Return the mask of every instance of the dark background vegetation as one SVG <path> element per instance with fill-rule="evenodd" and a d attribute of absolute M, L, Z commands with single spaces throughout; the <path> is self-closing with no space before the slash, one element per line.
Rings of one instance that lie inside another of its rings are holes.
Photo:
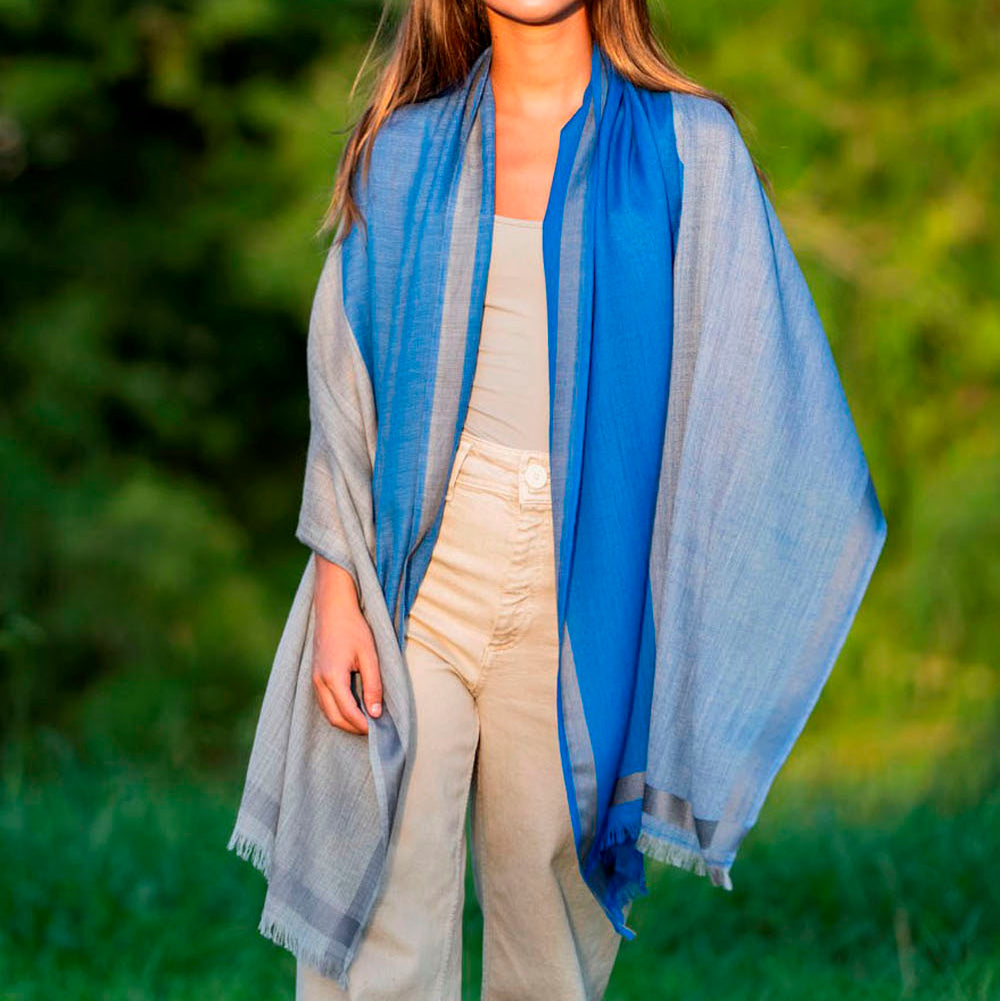
<path fill-rule="evenodd" d="M 226 849 L 266 674 L 307 551 L 293 539 L 306 444 L 305 328 L 325 245 L 316 237 L 345 130 L 362 107 L 346 95 L 378 16 L 375 0 L 173 0 L 0 0 L 0 462 L 2 545 L 0 602 L 0 997 L 7 999 L 292 998 L 293 958 L 256 934 L 263 879 Z M 734 866 L 732 895 L 680 870 L 648 864 L 653 893 L 637 903 L 608 999 L 1000 999 L 1000 891 L 997 887 L 1000 599 L 1000 241 L 1000 4 L 995 0 L 671 0 L 656 11 L 661 35 L 686 72 L 733 101 L 750 148 L 774 180 L 775 204 L 817 299 L 890 526 L 884 555 L 832 678 Z M 480 918 L 470 886 L 466 923 L 467 997 L 477 997 Z"/>

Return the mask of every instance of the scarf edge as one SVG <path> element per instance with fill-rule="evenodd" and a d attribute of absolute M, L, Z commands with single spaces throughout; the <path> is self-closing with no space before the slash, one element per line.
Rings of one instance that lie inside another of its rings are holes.
<path fill-rule="evenodd" d="M 635 842 L 635 847 L 645 855 L 658 861 L 695 874 L 708 877 L 713 885 L 729 891 L 734 890 L 730 873 L 732 863 L 723 864 L 707 862 L 702 853 L 697 849 L 670 840 L 665 837 L 653 834 L 644 828 L 639 833 Z"/>
<path fill-rule="evenodd" d="M 273 915 L 266 900 L 257 927 L 259 933 L 274 944 L 290 952 L 297 961 L 315 970 L 323 976 L 335 980 L 344 991 L 348 989 L 347 972 L 353 955 L 340 962 L 331 957 L 328 950 L 310 946 L 294 920 Z M 241 825 L 237 824 L 232 833 L 226 848 L 250 863 L 264 875 L 266 881 L 270 883 L 272 860 L 273 838 L 266 837 L 258 838 L 241 829 Z"/>

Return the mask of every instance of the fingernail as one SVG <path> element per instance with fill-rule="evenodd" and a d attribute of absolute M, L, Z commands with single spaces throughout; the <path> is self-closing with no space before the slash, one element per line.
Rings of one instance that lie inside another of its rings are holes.
<path fill-rule="evenodd" d="M 380 715 L 381 711 L 381 703 L 376 702 L 371 704 L 370 709 L 371 714 L 376 716 Z"/>

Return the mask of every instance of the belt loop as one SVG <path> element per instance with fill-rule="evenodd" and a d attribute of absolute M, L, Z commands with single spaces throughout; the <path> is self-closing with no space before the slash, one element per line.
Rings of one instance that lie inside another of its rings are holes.
<path fill-rule="evenodd" d="M 451 500 L 454 490 L 454 486 L 461 468 L 467 455 L 471 448 L 473 443 L 468 436 L 462 435 L 459 442 L 450 472 L 445 498 L 446 502 Z"/>

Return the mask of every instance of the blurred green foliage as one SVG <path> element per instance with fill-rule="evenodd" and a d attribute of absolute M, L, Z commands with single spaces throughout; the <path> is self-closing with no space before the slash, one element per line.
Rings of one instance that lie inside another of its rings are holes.
<path fill-rule="evenodd" d="M 33 868 L 68 861 L 60 842 L 92 796 L 90 846 L 124 801 L 106 787 L 134 790 L 130 768 L 159 769 L 169 784 L 185 775 L 204 786 L 202 794 L 158 792 L 164 809 L 106 841 L 125 862 L 105 879 L 106 905 L 134 915 L 139 930 L 178 902 L 158 895 L 173 878 L 186 886 L 214 879 L 217 854 L 166 871 L 151 863 L 188 830 L 229 814 L 214 800 L 193 805 L 215 781 L 233 796 L 241 778 L 270 661 L 307 551 L 293 539 L 309 421 L 305 386 L 305 334 L 311 296 L 326 246 L 316 237 L 346 130 L 362 102 L 348 103 L 349 88 L 378 18 L 377 0 L 0 0 L 0 753 L 4 756 L 3 854 Z M 936 904 L 932 859 L 897 894 L 887 979 L 860 997 L 986 998 L 1000 980 L 995 895 L 976 887 L 977 846 L 996 840 L 995 805 L 976 805 L 998 783 L 1000 746 L 1000 5 L 997 0 L 718 0 L 654 5 L 661 36 L 686 72 L 734 104 L 750 148 L 774 181 L 774 203 L 807 276 L 844 381 L 889 525 L 887 545 L 844 652 L 749 841 L 763 884 L 785 885 L 831 846 L 797 830 L 788 805 L 842 789 L 862 838 L 886 823 L 885 810 L 915 811 L 927 839 L 907 820 L 898 851 L 941 853 L 953 886 Z M 5 941 L 3 955 L 60 954 L 60 936 L 104 935 L 112 919 L 103 910 L 73 931 L 72 911 L 52 911 L 44 894 L 93 893 L 80 883 L 18 885 L 1 916 L 29 915 L 30 922 Z M 873 932 L 862 894 L 840 901 L 834 889 L 811 883 L 811 900 L 788 899 L 773 921 L 801 922 L 818 900 L 842 909 L 844 923 L 832 933 L 821 913 L 814 935 L 835 937 L 830 961 Z M 770 992 L 749 993 L 735 952 L 732 997 L 801 997 L 809 977 L 769 972 Z M 52 982 L 68 997 L 91 975 L 83 967 L 54 963 Z M 191 913 L 219 916 L 231 899 L 196 895 Z M 692 987 L 707 967 L 676 968 L 677 991 L 699 997 Z M 899 911 L 912 889 L 921 925 L 901 931 Z M 754 917 L 759 935 L 743 963 L 767 949 L 766 915 Z M 147 982 L 182 984 L 165 958 Z M 765 839 L 790 830 L 787 856 Z M 224 993 L 224 983 L 202 979 L 202 994 Z M 35 819 L 52 816 L 52 831 L 39 835 Z M 158 843 L 144 825 L 166 825 Z"/>
<path fill-rule="evenodd" d="M 303 468 L 306 426 L 304 339 L 310 293 L 324 250 L 312 236 L 328 195 L 345 116 L 350 69 L 378 14 L 373 3 L 5 3 L 0 10 L 5 47 L 0 134 L 5 207 L 0 220 L 5 335 L 0 350 L 6 387 L 0 419 L 0 476 L 4 484 L 4 572 L 0 578 L 0 648 L 5 661 L 3 723 L 20 734 L 40 720 L 75 728 L 102 751 L 167 755 L 170 763 L 210 764 L 244 748 L 232 735 L 233 720 L 259 696 L 293 578 L 306 556 L 291 536 Z"/>

